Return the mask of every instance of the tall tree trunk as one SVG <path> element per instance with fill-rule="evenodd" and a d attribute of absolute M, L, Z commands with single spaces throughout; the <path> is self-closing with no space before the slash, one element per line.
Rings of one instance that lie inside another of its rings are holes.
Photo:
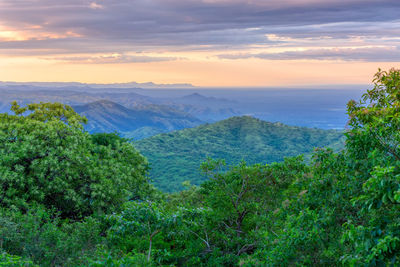
<path fill-rule="evenodd" d="M 147 261 L 150 262 L 151 256 L 152 243 L 152 239 L 156 234 L 160 232 L 160 230 L 157 230 L 155 231 L 150 235 L 149 240 L 149 248 L 147 257 Z"/>
<path fill-rule="evenodd" d="M 153 235 L 151 235 L 149 241 L 149 248 L 148 250 L 147 261 L 150 262 L 151 254 L 152 243 L 152 239 Z"/>

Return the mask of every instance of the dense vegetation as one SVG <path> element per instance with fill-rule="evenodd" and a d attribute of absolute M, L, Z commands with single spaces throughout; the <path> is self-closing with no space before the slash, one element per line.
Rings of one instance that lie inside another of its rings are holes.
<path fill-rule="evenodd" d="M 11 107 L 15 115 L 1 114 L 0 135 L 0 171 L 1 175 L 0 186 L 0 194 L 1 204 L 5 207 L 26 210 L 31 203 L 40 204 L 60 212 L 62 217 L 78 218 L 98 212 L 108 212 L 113 211 L 123 204 L 128 197 L 133 198 L 141 196 L 147 189 L 146 179 L 147 161 L 128 143 L 115 140 L 103 142 L 98 134 L 93 136 L 83 131 L 81 122 L 87 120 L 74 112 L 70 107 L 59 104 L 31 104 L 22 109 L 15 101 Z"/>
<path fill-rule="evenodd" d="M 296 156 L 302 154 L 310 154 L 315 147 L 323 147 L 328 146 L 338 150 L 343 148 L 345 138 L 342 132 L 334 130 L 326 130 L 289 126 L 278 123 L 271 123 L 247 116 L 235 117 L 212 124 L 207 124 L 192 128 L 159 135 L 138 141 L 134 144 L 151 163 L 150 176 L 159 189 L 169 192 L 183 190 L 182 184 L 186 179 L 195 185 L 199 185 L 207 179 L 201 172 L 199 166 L 209 157 L 219 159 L 225 159 L 228 165 L 236 165 L 243 159 L 249 164 L 259 163 L 263 164 L 283 161 L 284 157 Z"/>
<path fill-rule="evenodd" d="M 178 193 L 166 194 L 154 191 L 145 178 L 146 162 L 127 141 L 113 134 L 99 134 L 92 136 L 83 131 L 80 123 L 85 120 L 68 107 L 58 104 L 35 104 L 27 106 L 30 112 L 14 104 L 15 115 L 0 115 L 0 194 L 0 265 L 7 266 L 273 266 L 400 266 L 400 70 L 378 71 L 375 77 L 375 87 L 367 92 L 359 102 L 350 101 L 348 105 L 349 125 L 345 149 L 335 153 L 332 149 L 317 149 L 309 164 L 305 164 L 302 157 L 288 158 L 279 163 L 249 165 L 244 162 L 228 167 L 223 160 L 208 160 L 200 166 L 209 179 L 199 186 L 187 185 L 187 189 Z"/>

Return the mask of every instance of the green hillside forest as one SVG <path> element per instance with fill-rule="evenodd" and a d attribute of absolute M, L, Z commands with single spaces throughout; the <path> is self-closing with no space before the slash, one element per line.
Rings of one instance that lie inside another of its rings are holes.
<path fill-rule="evenodd" d="M 347 107 L 349 118 L 344 149 L 318 148 L 307 162 L 302 156 L 288 157 L 283 161 L 265 164 L 281 157 L 309 151 L 312 147 L 325 144 L 337 148 L 341 138 L 338 133 L 271 124 L 246 117 L 235 118 L 215 124 L 144 140 L 151 151 L 144 150 L 145 143 L 137 144 L 142 153 L 156 153 L 155 147 L 163 142 L 185 141 L 186 146 L 175 152 L 205 151 L 201 144 L 210 143 L 218 150 L 209 156 L 226 157 L 226 161 L 209 158 L 198 166 L 207 179 L 199 185 L 186 184 L 185 190 L 172 193 L 161 192 L 148 181 L 149 162 L 129 141 L 115 134 L 103 133 L 90 134 L 84 128 L 87 119 L 79 115 L 69 106 L 58 103 L 43 103 L 21 106 L 14 102 L 10 113 L 0 114 L 0 266 L 347 266 L 400 266 L 400 70 L 393 69 L 379 72 L 374 77 L 374 87 L 366 92 L 360 100 L 349 100 Z M 176 143 L 160 146 L 159 153 L 167 153 L 167 147 L 176 148 Z M 249 162 L 229 163 L 246 157 Z M 150 162 L 150 167 L 159 168 L 156 162 Z M 238 137 L 241 143 L 234 143 L 234 137 Z M 226 144 L 220 143 L 223 137 L 227 138 Z M 146 142 L 154 142 L 153 148 Z M 248 149 L 244 155 L 238 153 Z M 194 138 L 195 133 L 203 134 Z"/>
<path fill-rule="evenodd" d="M 343 148 L 345 138 L 342 132 L 331 130 L 326 130 L 287 126 L 280 123 L 270 123 L 247 116 L 235 117 L 212 124 L 207 124 L 196 127 L 155 136 L 135 142 L 135 146 L 148 159 L 151 164 L 150 176 L 157 187 L 164 191 L 175 191 L 183 189 L 182 184 L 186 180 L 195 185 L 199 185 L 208 178 L 201 173 L 200 166 L 209 157 L 215 159 L 224 159 L 228 165 L 237 164 L 243 160 L 250 164 L 260 163 L 262 164 L 283 161 L 284 157 L 296 156 L 302 154 L 310 154 L 314 148 L 328 146 L 336 150 Z"/>
<path fill-rule="evenodd" d="M 147 105 L 128 108 L 114 102 L 107 100 L 100 100 L 98 101 L 73 107 L 76 112 L 88 119 L 88 122 L 84 125 L 85 129 L 91 133 L 109 133 L 117 130 L 127 138 L 139 139 L 150 136 L 154 134 L 196 126 L 200 124 L 200 120 L 184 112 L 178 111 L 170 107 L 161 105 Z"/>

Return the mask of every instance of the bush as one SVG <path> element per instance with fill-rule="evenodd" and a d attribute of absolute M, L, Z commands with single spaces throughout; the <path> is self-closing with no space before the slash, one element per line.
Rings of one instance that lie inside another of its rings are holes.
<path fill-rule="evenodd" d="M 0 242 L 2 249 L 13 255 L 17 255 L 29 258 L 35 262 L 47 266 L 57 266 L 64 265 L 68 266 L 85 265 L 88 255 L 96 255 L 97 246 L 105 242 L 105 238 L 101 236 L 103 231 L 104 226 L 99 220 L 89 217 L 81 222 L 75 222 L 63 221 L 59 217 L 55 217 L 43 207 L 28 208 L 26 215 L 20 212 L 13 212 L 9 210 L 0 210 Z"/>
<path fill-rule="evenodd" d="M 0 266 L 3 267 L 35 267 L 38 265 L 33 264 L 33 262 L 29 260 L 24 259 L 18 256 L 11 255 L 5 252 L 1 252 L 0 250 Z"/>

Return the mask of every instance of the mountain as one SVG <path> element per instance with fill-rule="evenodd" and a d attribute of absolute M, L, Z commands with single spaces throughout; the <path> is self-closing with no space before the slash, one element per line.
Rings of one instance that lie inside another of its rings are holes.
<path fill-rule="evenodd" d="M 209 107 L 205 105 L 185 104 L 178 104 L 170 103 L 169 105 L 173 108 L 192 115 L 206 122 L 215 122 L 221 120 L 222 120 L 235 116 L 241 115 L 241 112 L 238 111 L 232 108 L 227 107 L 225 108 L 221 108 Z"/>
<path fill-rule="evenodd" d="M 80 89 L 76 87 L 62 87 L 54 89 L 45 89 L 33 87 L 28 88 L 17 86 L 14 87 L 16 88 L 0 89 L 1 102 L 9 103 L 15 100 L 16 101 L 21 104 L 44 102 L 59 102 L 70 105 L 80 105 L 102 100 L 108 100 L 128 107 L 138 105 L 158 104 L 161 100 L 141 95 L 134 92 L 123 92 L 117 93 L 110 91 L 104 91 L 106 92 L 89 90 L 88 92 L 78 90 Z"/>
<path fill-rule="evenodd" d="M 168 104 L 176 109 L 181 110 L 190 114 L 204 121 L 213 122 L 229 118 L 230 117 L 239 115 L 242 113 L 232 108 L 238 105 L 236 101 L 220 98 L 205 96 L 196 92 L 191 94 L 180 97 L 170 100 L 172 102 Z"/>
<path fill-rule="evenodd" d="M 173 102 L 178 103 L 194 105 L 212 107 L 216 108 L 227 107 L 231 107 L 237 103 L 236 101 L 228 100 L 229 99 L 220 98 L 205 96 L 196 92 L 191 94 L 180 97 L 174 99 Z"/>
<path fill-rule="evenodd" d="M 43 86 L 39 82 L 36 86 L 19 84 L 0 85 L 0 112 L 8 112 L 11 101 L 17 100 L 22 105 L 29 103 L 48 102 L 59 102 L 73 106 L 86 104 L 104 99 L 117 103 L 131 109 L 153 104 L 167 106 L 191 115 L 205 122 L 211 123 L 234 116 L 250 115 L 266 121 L 281 122 L 291 125 L 329 129 L 343 129 L 347 122 L 346 105 L 349 99 L 359 99 L 363 91 L 354 89 L 320 89 L 288 89 L 250 90 L 252 88 L 234 89 L 181 89 L 164 89 L 112 88 L 94 88 L 84 85 L 79 86 L 73 83 L 53 84 L 61 87 L 45 87 L 53 85 L 48 83 Z"/>
<path fill-rule="evenodd" d="M 145 127 L 142 127 L 132 131 L 123 133 L 123 137 L 130 139 L 139 140 L 149 137 L 159 134 L 169 132 L 169 130 L 160 128 L 144 126 Z"/>
<path fill-rule="evenodd" d="M 139 136 L 143 138 L 149 136 L 148 134 L 158 133 L 191 127 L 198 126 L 201 122 L 200 120 L 186 113 L 178 111 L 166 106 L 158 105 L 150 105 L 142 106 L 130 109 L 114 102 L 107 100 L 98 101 L 83 105 L 75 106 L 73 107 L 76 112 L 88 118 L 88 124 L 84 127 L 90 132 L 112 132 L 116 131 L 135 139 Z M 149 129 L 150 127 L 153 131 L 147 131 L 147 134 L 143 133 L 143 129 Z"/>
<path fill-rule="evenodd" d="M 86 104 L 102 100 L 108 100 L 119 104 L 129 108 L 136 109 L 140 107 L 151 105 L 157 105 L 168 106 L 174 110 L 189 114 L 203 121 L 212 122 L 224 119 L 242 114 L 232 108 L 236 103 L 232 101 L 221 98 L 208 97 L 195 93 L 181 97 L 161 97 L 147 96 L 136 92 L 140 89 L 130 88 L 103 88 L 78 86 L 73 83 L 55 83 L 53 88 L 48 88 L 54 83 L 37 83 L 36 86 L 20 84 L 12 84 L 1 86 L 0 82 L 0 112 L 5 112 L 9 110 L 9 103 L 15 100 L 22 105 L 30 103 L 47 102 L 59 102 L 73 106 Z M 140 92 L 150 91 L 150 89 L 141 89 Z"/>
<path fill-rule="evenodd" d="M 193 102 L 199 101 L 203 101 L 223 103 L 228 103 L 230 104 L 236 102 L 234 101 L 223 98 L 211 97 L 205 96 L 196 92 L 191 94 L 183 96 L 184 97 L 178 98 L 179 99 L 185 101 L 195 101 Z"/>
<path fill-rule="evenodd" d="M 103 88 L 147 88 L 145 89 L 162 88 L 173 89 L 180 88 L 178 89 L 195 88 L 192 84 L 185 83 L 173 84 L 157 84 L 152 82 L 140 83 L 135 82 L 121 83 L 100 84 L 94 83 L 90 83 L 68 82 L 10 82 L 0 81 L 0 87 L 15 86 L 24 86 L 31 87 L 29 86 L 47 88 L 71 87 L 69 86 L 78 87 Z"/>
<path fill-rule="evenodd" d="M 344 146 L 344 136 L 340 131 L 289 126 L 279 123 L 272 123 L 246 116 L 234 117 L 212 124 L 206 124 L 193 128 L 158 135 L 135 142 L 135 146 L 148 158 L 152 168 L 150 174 L 156 186 L 165 191 L 176 191 L 182 189 L 181 183 L 186 180 L 197 185 L 206 180 L 199 172 L 200 164 L 205 161 L 207 157 L 225 159 L 228 164 L 234 164 L 239 162 L 243 159 L 250 163 L 268 163 L 281 161 L 286 157 L 313 152 L 313 148 L 328 146 L 338 150 Z"/>

